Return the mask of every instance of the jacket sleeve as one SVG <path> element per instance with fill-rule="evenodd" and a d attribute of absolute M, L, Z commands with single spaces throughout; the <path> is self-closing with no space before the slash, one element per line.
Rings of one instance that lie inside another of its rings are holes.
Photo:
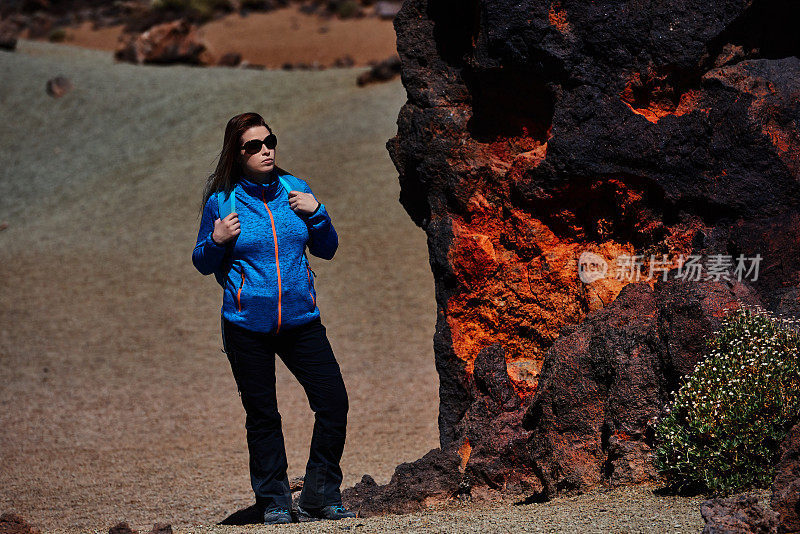
<path fill-rule="evenodd" d="M 208 275 L 213 273 L 220 268 L 226 249 L 226 245 L 219 245 L 212 240 L 212 235 L 214 227 L 214 222 L 218 217 L 218 209 L 216 195 L 212 194 L 209 198 L 204 207 L 202 218 L 196 244 L 192 256 L 192 261 L 196 269 L 203 275 Z"/>
<path fill-rule="evenodd" d="M 317 210 L 309 215 L 300 215 L 306 222 L 309 229 L 309 235 L 308 248 L 312 255 L 328 260 L 332 259 L 338 247 L 338 236 L 334 228 L 330 217 L 324 204 L 320 203 Z M 302 180 L 303 192 L 314 194 L 306 182 Z"/>

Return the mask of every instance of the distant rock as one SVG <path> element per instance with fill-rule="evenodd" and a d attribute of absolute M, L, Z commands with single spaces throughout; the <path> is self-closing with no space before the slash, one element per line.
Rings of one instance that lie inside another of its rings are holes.
<path fill-rule="evenodd" d="M 719 498 L 708 500 L 701 504 L 701 513 L 706 523 L 702 534 L 777 534 L 777 514 L 759 505 L 756 498 L 750 496 L 741 495 L 728 498 Z"/>
<path fill-rule="evenodd" d="M 776 468 L 776 476 L 772 487 L 771 506 L 779 515 L 779 530 L 780 534 L 800 532 L 800 422 L 792 428 L 792 429 L 781 444 L 781 456 Z"/>
<path fill-rule="evenodd" d="M 46 84 L 46 90 L 49 95 L 58 98 L 62 96 L 73 89 L 73 84 L 68 78 L 60 75 L 48 80 Z"/>
<path fill-rule="evenodd" d="M 207 52 L 206 44 L 199 38 L 196 25 L 189 23 L 186 19 L 156 25 L 140 34 L 128 34 L 122 37 L 120 45 L 115 52 L 115 59 L 140 64 L 146 63 L 161 64 L 183 63 L 199 65 L 213 63 L 212 59 Z"/>
<path fill-rule="evenodd" d="M 338 68 L 347 67 L 352 67 L 355 63 L 354 59 L 350 55 L 346 55 L 338 58 L 334 61 L 333 66 Z"/>
<path fill-rule="evenodd" d="M 282 70 L 323 70 L 327 67 L 319 62 L 320 61 L 315 60 L 310 63 L 302 62 L 290 63 L 292 62 L 287 62 L 282 65 Z"/>
<path fill-rule="evenodd" d="M 400 9 L 402 2 L 383 1 L 379 1 L 375 3 L 374 11 L 375 15 L 381 18 L 386 19 L 393 19 Z"/>
<path fill-rule="evenodd" d="M 242 58 L 240 53 L 234 52 L 228 52 L 220 57 L 217 63 L 218 66 L 226 66 L 233 67 L 237 66 L 242 62 Z"/>
<path fill-rule="evenodd" d="M 130 527 L 127 522 L 121 522 L 109 528 L 108 534 L 138 534 L 138 532 Z"/>
<path fill-rule="evenodd" d="M 5 20 L 0 21 L 0 49 L 9 50 L 15 50 L 17 42 L 19 31 L 17 26 L 9 21 Z"/>
<path fill-rule="evenodd" d="M 373 65 L 370 70 L 359 75 L 357 79 L 357 85 L 362 86 L 377 82 L 390 80 L 396 77 L 400 74 L 401 66 L 400 58 L 396 55 L 394 55 Z"/>
<path fill-rule="evenodd" d="M 266 69 L 265 65 L 260 64 L 252 63 L 246 60 L 245 60 L 238 64 L 239 69 L 240 68 L 245 68 L 249 69 L 262 70 Z"/>
<path fill-rule="evenodd" d="M 28 20 L 28 37 L 33 39 L 47 37 L 52 32 L 56 25 L 54 16 L 47 13 L 39 12 L 35 12 Z"/>

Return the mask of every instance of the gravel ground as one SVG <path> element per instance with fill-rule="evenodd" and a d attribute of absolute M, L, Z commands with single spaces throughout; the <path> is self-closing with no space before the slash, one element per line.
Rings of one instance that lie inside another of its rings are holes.
<path fill-rule="evenodd" d="M 454 502 L 419 513 L 286 525 L 264 526 L 213 526 L 207 525 L 185 526 L 175 529 L 176 534 L 241 534 L 261 532 L 303 532 L 309 534 L 339 532 L 374 533 L 399 532 L 475 533 L 479 534 L 517 532 L 546 533 L 700 533 L 705 525 L 700 513 L 700 504 L 707 498 L 702 496 L 692 497 L 660 496 L 653 494 L 654 486 L 642 485 L 622 488 L 597 488 L 580 496 L 557 498 L 545 503 L 517 504 L 511 501 L 478 504 L 467 502 Z M 764 506 L 769 500 L 769 491 L 752 492 Z M 148 532 L 152 524 L 138 525 L 140 532 Z"/>

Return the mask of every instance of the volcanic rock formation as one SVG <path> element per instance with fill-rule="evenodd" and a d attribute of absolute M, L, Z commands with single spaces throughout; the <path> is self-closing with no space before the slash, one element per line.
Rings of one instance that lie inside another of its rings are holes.
<path fill-rule="evenodd" d="M 771 507 L 780 515 L 779 530 L 780 534 L 791 533 L 800 533 L 800 422 L 788 434 L 781 446 L 781 457 L 776 467 L 776 477 L 772 486 Z"/>
<path fill-rule="evenodd" d="M 719 324 L 723 309 L 755 302 L 774 312 L 795 315 L 800 311 L 800 133 L 800 33 L 793 27 L 800 5 L 788 0 L 741 0 L 712 4 L 696 0 L 673 2 L 548 0 L 406 0 L 394 21 L 407 99 L 398 116 L 398 133 L 386 145 L 400 175 L 400 201 L 415 223 L 426 231 L 437 300 L 437 326 L 433 344 L 440 381 L 440 453 L 459 455 L 460 488 L 551 494 L 581 489 L 599 481 L 636 482 L 653 477 L 648 458 L 648 420 L 662 411 L 669 392 L 702 354 L 702 340 Z M 396 490 L 373 486 L 373 496 Z M 579 261 L 592 278 L 579 277 Z"/>

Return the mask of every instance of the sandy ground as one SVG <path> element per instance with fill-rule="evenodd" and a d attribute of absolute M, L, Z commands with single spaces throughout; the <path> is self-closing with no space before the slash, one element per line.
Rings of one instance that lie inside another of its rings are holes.
<path fill-rule="evenodd" d="M 0 52 L 0 116 L 14 118 L 0 122 L 0 220 L 9 222 L 0 237 L 0 511 L 15 510 L 44 528 L 104 526 L 123 519 L 139 524 L 158 518 L 176 525 L 215 522 L 251 502 L 243 412 L 218 329 L 221 290 L 212 277 L 201 276 L 190 262 L 200 220 L 196 216 L 202 185 L 220 149 L 225 124 L 231 116 L 251 109 L 262 113 L 279 138 L 278 164 L 308 181 L 318 198 L 326 203 L 340 237 L 340 246 L 332 262 L 311 257 L 322 317 L 348 387 L 351 407 L 343 466 L 345 486 L 354 484 L 365 472 L 386 483 L 398 462 L 413 461 L 437 445 L 437 384 L 432 345 L 436 312 L 424 233 L 412 223 L 400 205 L 397 175 L 383 144 L 396 132 L 396 115 L 406 96 L 399 80 L 360 88 L 354 83 L 362 68 L 308 72 L 116 65 L 108 54 L 76 47 L 21 40 L 17 53 Z M 303 390 L 280 362 L 277 383 L 291 476 L 303 475 L 313 421 Z M 59 100 L 45 94 L 46 79 L 61 73 L 74 82 L 75 90 Z"/>
<path fill-rule="evenodd" d="M 317 534 L 322 533 L 355 532 L 362 533 L 431 532 L 452 534 L 559 533 L 602 534 L 611 533 L 630 533 L 653 534 L 667 533 L 694 534 L 701 532 L 704 524 L 699 508 L 704 499 L 700 497 L 690 498 L 655 496 L 650 486 L 611 489 L 597 488 L 581 496 L 556 498 L 549 502 L 534 504 L 522 504 L 511 501 L 479 504 L 468 502 L 455 502 L 418 513 L 287 525 L 261 526 L 252 525 L 246 526 L 186 525 L 175 529 L 176 534 L 242 534 L 276 532 Z M 763 506 L 769 502 L 769 491 L 751 492 Z M 136 525 L 143 532 L 149 532 L 153 524 Z"/>
<path fill-rule="evenodd" d="M 278 164 L 305 178 L 329 209 L 341 240 L 333 261 L 312 258 L 322 318 L 347 383 L 351 409 L 343 465 L 346 487 L 368 472 L 385 484 L 398 463 L 417 459 L 437 444 L 437 382 L 432 347 L 436 311 L 424 232 L 413 225 L 398 202 L 397 175 L 383 144 L 396 132 L 396 116 L 406 97 L 399 80 L 358 88 L 354 81 L 363 68 L 297 71 L 141 66 L 115 63 L 107 52 L 21 39 L 16 53 L 0 52 L 0 172 L 0 221 L 9 223 L 0 238 L 0 510 L 17 512 L 46 532 L 102 532 L 123 519 L 146 533 L 155 521 L 171 523 L 178 533 L 295 531 L 314 532 L 698 532 L 702 527 L 698 498 L 655 497 L 649 487 L 626 488 L 519 506 L 507 501 L 489 506 L 460 503 L 419 514 L 271 527 L 220 527 L 213 524 L 251 502 L 243 412 L 219 334 L 220 287 L 194 270 L 190 257 L 196 240 L 201 187 L 219 151 L 225 122 L 233 115 L 250 109 L 263 113 L 278 136 Z M 278 366 L 278 391 L 291 477 L 303 474 L 313 418 L 302 390 L 281 362 Z M 45 81 L 58 73 L 71 78 L 76 89 L 58 100 L 45 95 Z"/>
<path fill-rule="evenodd" d="M 286 63 L 312 63 L 316 61 L 323 65 L 332 65 L 336 59 L 349 55 L 354 61 L 356 66 L 366 66 L 371 61 L 380 61 L 396 53 L 396 38 L 392 21 L 371 17 L 348 19 L 326 18 L 301 12 L 297 4 L 267 12 L 254 12 L 244 16 L 234 13 L 200 26 L 199 35 L 206 41 L 209 51 L 217 58 L 228 52 L 239 52 L 243 60 L 273 68 L 280 68 Z M 116 49 L 123 25 L 96 29 L 92 29 L 92 23 L 87 21 L 77 26 L 65 28 L 65 43 L 93 49 L 112 51 Z M 28 37 L 27 31 L 22 34 L 23 39 Z"/>

